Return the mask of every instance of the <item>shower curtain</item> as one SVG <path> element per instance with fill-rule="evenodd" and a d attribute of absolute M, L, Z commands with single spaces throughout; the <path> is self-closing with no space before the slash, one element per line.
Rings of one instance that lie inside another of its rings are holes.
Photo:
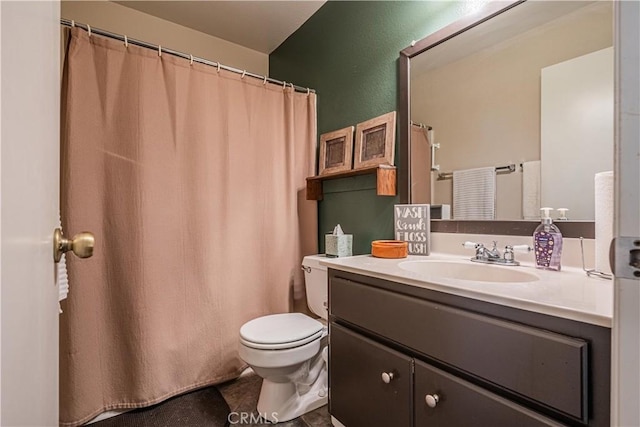
<path fill-rule="evenodd" d="M 425 128 L 413 125 L 411 127 L 411 168 L 411 199 L 413 203 L 423 203 L 428 204 L 432 203 L 431 160 L 431 141 L 429 141 L 427 131 Z"/>
<path fill-rule="evenodd" d="M 316 95 L 301 93 L 257 80 L 151 50 L 88 34 L 76 27 L 71 30 L 63 80 L 62 129 L 62 216 L 65 235 L 91 230 L 96 236 L 94 257 L 82 261 L 69 256 L 70 294 L 62 306 L 60 348 L 60 424 L 78 425 L 109 409 L 145 407 L 177 394 L 236 377 L 246 365 L 237 356 L 238 330 L 245 321 L 264 314 L 290 311 L 293 294 L 303 295 L 302 256 L 317 251 L 316 203 L 305 200 L 305 177 L 314 174 L 316 135 Z"/>

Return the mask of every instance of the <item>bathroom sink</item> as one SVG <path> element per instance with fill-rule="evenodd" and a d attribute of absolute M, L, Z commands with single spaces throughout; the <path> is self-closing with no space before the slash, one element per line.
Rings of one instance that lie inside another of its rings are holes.
<path fill-rule="evenodd" d="M 523 283 L 528 282 L 538 281 L 539 279 L 536 275 L 519 269 L 518 267 L 508 267 L 468 262 L 433 260 L 421 260 L 419 261 L 407 261 L 403 262 L 398 265 L 401 269 L 412 272 L 432 278 L 444 278 L 477 282 Z"/>

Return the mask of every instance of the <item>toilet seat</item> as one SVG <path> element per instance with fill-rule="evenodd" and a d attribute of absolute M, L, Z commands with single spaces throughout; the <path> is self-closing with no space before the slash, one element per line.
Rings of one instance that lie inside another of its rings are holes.
<path fill-rule="evenodd" d="M 312 318 L 301 313 L 286 313 L 280 314 L 270 315 L 251 320 L 243 325 L 240 330 L 240 340 L 243 345 L 256 349 L 273 350 L 287 349 L 301 346 L 318 339 L 322 337 L 324 332 L 324 327 L 322 323 Z"/>

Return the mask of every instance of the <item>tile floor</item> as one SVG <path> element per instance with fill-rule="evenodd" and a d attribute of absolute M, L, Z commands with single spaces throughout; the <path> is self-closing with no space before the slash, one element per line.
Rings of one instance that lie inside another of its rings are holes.
<path fill-rule="evenodd" d="M 261 378 L 248 370 L 238 379 L 219 385 L 218 389 L 222 394 L 229 406 L 231 412 L 242 412 L 253 413 L 256 418 L 258 413 L 256 407 L 261 385 Z M 275 424 L 277 427 L 331 427 L 330 416 L 328 412 L 328 405 L 324 406 L 291 421 Z M 275 425 L 265 421 L 264 423 L 252 424 L 242 424 L 242 426 L 258 426 Z"/>
<path fill-rule="evenodd" d="M 237 426 L 248 427 L 275 425 L 267 422 L 238 423 L 239 417 L 231 417 L 232 425 L 229 421 L 228 415 L 233 412 L 252 414 L 247 416 L 250 421 L 259 419 L 256 407 L 261 385 L 261 378 L 254 374 L 251 370 L 247 370 L 240 378 L 214 387 L 208 387 L 169 399 L 159 404 L 149 407 L 130 411 L 117 416 L 93 423 L 90 427 L 227 427 Z M 318 409 L 293 420 L 286 422 L 274 424 L 278 427 L 331 427 L 330 417 L 327 404 Z"/>

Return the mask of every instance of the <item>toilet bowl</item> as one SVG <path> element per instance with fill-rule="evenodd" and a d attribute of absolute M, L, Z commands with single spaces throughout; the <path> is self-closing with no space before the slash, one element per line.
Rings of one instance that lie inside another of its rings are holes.
<path fill-rule="evenodd" d="M 245 323 L 240 330 L 239 355 L 263 380 L 257 407 L 259 415 L 271 422 L 282 422 L 291 420 L 326 404 L 328 400 L 327 361 L 327 329 L 326 325 L 327 313 L 327 274 L 326 267 L 320 266 L 319 261 L 325 258 L 324 254 L 304 257 L 302 267 L 305 271 L 305 284 L 308 307 L 321 318 L 316 320 L 302 313 L 287 313 L 270 315 L 257 318 Z"/>

